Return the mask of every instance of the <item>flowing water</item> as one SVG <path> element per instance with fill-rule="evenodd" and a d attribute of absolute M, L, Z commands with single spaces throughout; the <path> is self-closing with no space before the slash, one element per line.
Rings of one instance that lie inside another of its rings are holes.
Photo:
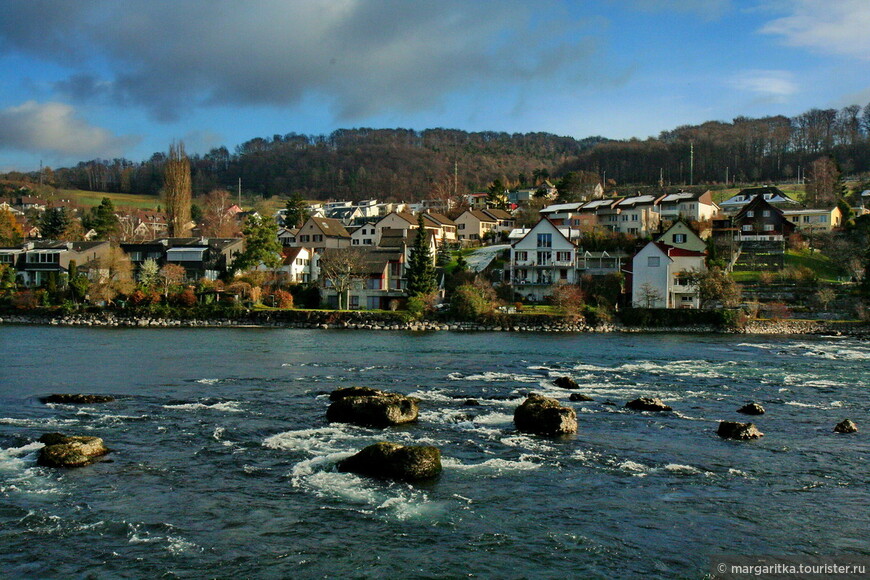
<path fill-rule="evenodd" d="M 735 337 L 710 335 L 433 333 L 255 329 L 93 329 L 0 326 L 0 578 L 148 577 L 337 578 L 702 578 L 712 557 L 723 554 L 870 555 L 868 463 L 870 344 L 846 338 Z M 444 474 L 423 486 L 381 482 L 335 471 L 336 461 L 380 440 L 437 445 L 443 453 Z M 410 394 L 421 399 L 418 423 L 382 431 L 325 422 L 329 390 L 360 384 Z M 579 434 L 557 439 L 518 434 L 513 428 L 512 412 L 530 390 L 557 398 L 578 410 Z M 102 462 L 72 471 L 37 467 L 38 435 L 53 431 L 102 437 L 113 452 Z M 752 442 L 723 441 L 714 434 L 719 420 L 754 421 L 767 436 Z M 118 397 L 112 404 L 79 406 L 41 404 L 38 397 L 57 392 L 107 393 Z M 637 413 L 623 409 L 624 402 L 641 395 L 656 395 L 675 408 L 672 414 Z M 575 403 L 551 381 L 560 374 L 572 376 L 595 401 Z M 734 411 L 751 400 L 763 404 L 768 414 L 749 420 Z M 862 431 L 852 435 L 833 434 L 832 426 L 849 416 Z M 466 398 L 478 399 L 480 406 L 464 406 Z"/>

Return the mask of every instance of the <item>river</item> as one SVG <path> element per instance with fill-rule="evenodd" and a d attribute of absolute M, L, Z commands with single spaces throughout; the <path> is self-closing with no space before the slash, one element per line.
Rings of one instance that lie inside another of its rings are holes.
<path fill-rule="evenodd" d="M 281 329 L 100 329 L 0 326 L 0 576 L 14 578 L 150 577 L 329 578 L 702 578 L 715 557 L 725 554 L 870 555 L 867 526 L 870 509 L 867 382 L 870 377 L 870 344 L 847 338 L 644 334 L 427 333 Z M 364 446 L 381 440 L 438 445 L 445 469 L 439 480 L 421 485 L 385 483 L 335 471 L 335 462 Z M 379 430 L 326 423 L 329 390 L 355 384 L 412 394 L 421 400 L 420 421 L 407 427 Z M 513 429 L 512 412 L 530 390 L 558 398 L 578 410 L 578 435 L 555 439 L 519 434 Z M 38 435 L 53 431 L 102 437 L 113 452 L 97 464 L 73 471 L 37 467 Z M 106 393 L 118 398 L 112 404 L 80 406 L 41 404 L 38 397 L 57 392 Z M 714 434 L 719 420 L 754 421 L 766 436 L 751 442 L 724 441 Z M 625 402 L 640 395 L 657 395 L 674 408 L 673 413 L 639 413 L 624 409 Z M 551 382 L 559 375 L 571 375 L 595 401 L 575 403 Z M 752 400 L 763 404 L 768 413 L 749 420 L 734 411 Z M 848 416 L 860 426 L 857 435 L 834 434 L 833 426 Z M 464 406 L 465 398 L 478 399 L 480 406 Z"/>

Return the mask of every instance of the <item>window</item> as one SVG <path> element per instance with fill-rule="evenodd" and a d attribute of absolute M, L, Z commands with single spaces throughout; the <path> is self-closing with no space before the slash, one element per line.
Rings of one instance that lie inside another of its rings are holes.
<path fill-rule="evenodd" d="M 750 210 L 751 211 L 747 211 L 746 216 L 746 217 L 750 218 L 754 217 L 754 211 Z"/>
<path fill-rule="evenodd" d="M 764 230 L 765 232 L 769 232 L 774 231 L 775 227 L 774 224 L 765 224 L 764 226 Z"/>
<path fill-rule="evenodd" d="M 350 303 L 350 309 L 359 309 L 359 296 L 351 296 Z"/>
<path fill-rule="evenodd" d="M 639 215 L 637 214 L 632 214 L 631 219 L 631 221 L 639 221 Z"/>
<path fill-rule="evenodd" d="M 310 236 L 308 235 L 300 235 L 298 236 L 300 244 L 301 243 L 306 243 L 310 241 Z"/>
<path fill-rule="evenodd" d="M 13 254 L 3 253 L 4 254 L 0 254 L 0 263 L 4 263 L 8 264 L 14 262 L 14 256 Z"/>
<path fill-rule="evenodd" d="M 559 262 L 566 262 L 571 261 L 571 252 L 567 251 L 561 251 L 556 253 L 556 260 Z"/>
<path fill-rule="evenodd" d="M 134 251 L 129 253 L 131 261 L 137 262 L 142 261 L 142 252 L 140 251 Z"/>
<path fill-rule="evenodd" d="M 819 223 L 827 223 L 828 221 L 828 216 L 826 215 L 822 215 L 820 216 L 819 217 Z"/>
<path fill-rule="evenodd" d="M 552 234 L 548 233 L 542 233 L 537 235 L 537 246 L 540 247 L 548 247 L 546 248 L 552 247 Z"/>
<path fill-rule="evenodd" d="M 552 256 L 551 252 L 537 252 L 537 264 L 542 266 L 549 265 L 551 261 Z"/>
<path fill-rule="evenodd" d="M 770 210 L 763 210 L 762 215 L 764 217 L 770 217 Z"/>
<path fill-rule="evenodd" d="M 659 267 L 660 265 L 660 257 L 658 256 L 649 256 L 648 259 L 647 263 L 647 267 Z"/>
<path fill-rule="evenodd" d="M 685 243 L 687 238 L 686 234 L 674 234 L 672 240 L 673 238 L 673 243 L 676 244 Z"/>
<path fill-rule="evenodd" d="M 568 276 L 568 269 L 563 268 L 559 270 L 560 279 L 563 280 L 567 280 Z"/>
<path fill-rule="evenodd" d="M 810 223 L 811 219 L 811 217 L 807 215 L 805 216 L 803 216 L 803 222 L 806 223 Z"/>
<path fill-rule="evenodd" d="M 382 289 L 382 282 L 381 278 L 368 278 L 366 288 L 369 289 L 379 290 Z"/>
<path fill-rule="evenodd" d="M 742 226 L 742 231 L 745 232 L 751 232 L 753 231 L 753 227 L 751 224 L 747 224 Z"/>
<path fill-rule="evenodd" d="M 527 260 L 528 258 L 528 253 L 525 251 L 516 251 L 515 254 L 515 261 L 518 262 L 523 262 Z"/>
<path fill-rule="evenodd" d="M 360 243 L 361 242 L 357 239 L 353 239 L 352 241 L 352 245 L 359 245 Z"/>
<path fill-rule="evenodd" d="M 317 234 L 312 236 L 312 241 L 315 242 L 322 242 L 323 240 L 323 235 L 321 234 Z"/>
<path fill-rule="evenodd" d="M 463 223 L 458 224 L 458 230 L 464 230 L 465 228 L 465 224 Z"/>
<path fill-rule="evenodd" d="M 363 240 L 363 245 L 372 245 L 372 240 L 367 238 Z"/>

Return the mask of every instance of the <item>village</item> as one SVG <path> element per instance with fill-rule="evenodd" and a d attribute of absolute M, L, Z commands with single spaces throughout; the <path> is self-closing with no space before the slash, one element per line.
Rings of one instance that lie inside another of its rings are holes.
<path fill-rule="evenodd" d="M 409 292 L 408 280 L 414 252 L 424 252 L 435 284 L 427 290 L 423 306 L 411 303 L 416 313 L 448 309 L 463 284 L 479 298 L 470 318 L 491 312 L 542 311 L 576 316 L 586 307 L 609 312 L 623 308 L 668 309 L 741 308 L 754 316 L 787 317 L 802 309 L 821 317 L 855 319 L 862 315 L 857 289 L 864 265 L 859 251 L 847 256 L 845 226 L 870 214 L 870 191 L 858 192 L 855 207 L 806 207 L 774 185 L 750 186 L 716 203 L 712 191 L 698 188 L 640 195 L 614 195 L 596 183 L 572 203 L 561 203 L 555 186 L 546 180 L 539 187 L 481 193 L 410 203 L 381 203 L 376 200 L 312 202 L 295 197 L 269 215 L 244 209 L 225 193 L 211 214 L 184 223 L 185 236 L 171 235 L 167 212 L 154 210 L 115 210 L 108 198 L 88 214 L 61 202 L 15 194 L 0 202 L 0 216 L 17 224 L 23 238 L 0 249 L 4 297 L 17 309 L 82 302 L 97 305 L 145 306 L 163 302 L 187 307 L 198 303 L 243 304 L 253 307 L 404 311 L 419 290 Z M 795 264 L 795 256 L 810 256 L 827 268 L 820 270 Z"/>

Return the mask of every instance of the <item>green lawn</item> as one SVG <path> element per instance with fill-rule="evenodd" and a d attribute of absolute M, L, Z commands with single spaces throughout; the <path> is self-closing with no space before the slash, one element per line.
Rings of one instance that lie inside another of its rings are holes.
<path fill-rule="evenodd" d="M 158 206 L 162 204 L 161 199 L 157 196 L 119 193 L 109 193 L 80 190 L 70 190 L 58 189 L 56 196 L 58 200 L 69 200 L 73 203 L 86 207 L 93 207 L 99 205 L 103 198 L 109 198 L 116 208 L 130 208 L 156 210 Z"/>
<path fill-rule="evenodd" d="M 816 251 L 811 253 L 809 250 L 787 250 L 785 258 L 785 265 L 795 267 L 805 267 L 811 269 L 817 275 L 820 280 L 830 282 L 837 282 L 841 278 L 849 277 L 845 270 L 835 263 L 828 257 Z"/>

